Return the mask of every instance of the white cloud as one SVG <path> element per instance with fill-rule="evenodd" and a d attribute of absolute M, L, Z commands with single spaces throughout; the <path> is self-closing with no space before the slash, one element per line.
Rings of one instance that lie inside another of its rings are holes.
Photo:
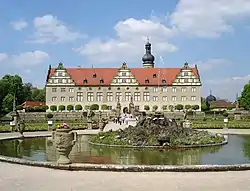
<path fill-rule="evenodd" d="M 34 39 L 27 42 L 39 43 L 43 44 L 44 43 L 60 43 L 74 41 L 78 39 L 86 37 L 86 35 L 74 31 L 68 26 L 64 23 L 56 18 L 55 16 L 51 15 L 45 15 L 41 17 L 36 17 L 33 22 L 35 29 Z"/>
<path fill-rule="evenodd" d="M 21 19 L 21 20 L 14 21 L 10 23 L 11 25 L 14 29 L 19 31 L 27 27 L 28 25 L 28 23 L 24 20 Z"/>
<path fill-rule="evenodd" d="M 192 65 L 192 66 L 197 65 L 199 70 L 199 71 L 204 72 L 210 71 L 214 69 L 223 66 L 221 67 L 225 67 L 231 64 L 232 63 L 228 60 L 224 59 L 209 59 L 205 61 L 198 61 L 193 64 Z"/>
<path fill-rule="evenodd" d="M 7 59 L 8 57 L 9 56 L 5 53 L 0 53 L 0 62 L 1 62 Z"/>
<path fill-rule="evenodd" d="M 140 20 L 137 20 L 133 18 L 128 19 L 123 21 L 119 21 L 114 27 L 117 37 L 105 40 L 97 38 L 92 40 L 78 48 L 76 48 L 73 50 L 87 57 L 91 61 L 98 63 L 111 63 L 120 62 L 127 61 L 125 62 L 135 61 L 140 62 L 140 58 L 143 56 L 144 50 L 144 45 L 148 36 L 152 45 L 152 51 L 155 56 L 159 56 L 160 54 L 177 51 L 177 47 L 173 45 L 168 42 L 169 39 L 177 34 L 177 30 L 174 28 L 169 28 L 163 23 L 159 20 L 148 20 L 144 19 Z"/>
<path fill-rule="evenodd" d="M 26 71 L 29 67 L 36 66 L 47 61 L 50 58 L 48 54 L 47 53 L 42 51 L 37 50 L 35 51 L 30 52 L 26 52 L 16 55 L 8 55 L 4 53 L 0 53 L 0 61 L 2 61 L 4 63 L 8 64 L 8 66 L 18 67 L 20 68 L 24 67 L 24 68 Z M 2 58 L 4 59 L 1 59 Z"/>
<path fill-rule="evenodd" d="M 232 23 L 235 19 L 239 19 L 250 16 L 250 0 L 180 0 L 177 6 L 175 12 L 171 16 L 171 23 L 175 26 L 181 31 L 185 33 L 201 37 L 220 37 L 221 33 L 233 31 Z"/>

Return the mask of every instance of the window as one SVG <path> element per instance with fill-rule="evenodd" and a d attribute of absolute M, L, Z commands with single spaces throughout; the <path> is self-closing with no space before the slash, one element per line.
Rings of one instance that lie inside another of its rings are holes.
<path fill-rule="evenodd" d="M 140 101 L 140 92 L 135 92 L 134 95 L 134 101 Z"/>
<path fill-rule="evenodd" d="M 74 97 L 69 97 L 69 101 L 72 102 L 74 101 Z"/>
<path fill-rule="evenodd" d="M 112 110 L 112 106 L 108 106 L 108 110 Z"/>
<path fill-rule="evenodd" d="M 57 88 L 52 88 L 52 92 L 57 92 Z"/>
<path fill-rule="evenodd" d="M 126 76 L 126 72 L 122 72 L 122 76 Z"/>
<path fill-rule="evenodd" d="M 149 92 L 145 92 L 143 93 L 144 101 L 150 101 L 150 96 Z"/>
<path fill-rule="evenodd" d="M 196 96 L 191 96 L 191 100 L 194 101 L 196 101 Z"/>
<path fill-rule="evenodd" d="M 182 96 L 181 99 L 181 101 L 186 101 L 186 96 Z"/>
<path fill-rule="evenodd" d="M 156 78 L 156 74 L 153 74 L 153 78 Z"/>
<path fill-rule="evenodd" d="M 94 101 L 94 93 L 92 92 L 88 92 L 87 95 L 87 101 L 92 102 Z"/>
<path fill-rule="evenodd" d="M 122 101 L 122 92 L 116 92 L 116 101 Z"/>
<path fill-rule="evenodd" d="M 57 101 L 57 97 L 52 97 L 52 101 L 54 102 Z"/>
<path fill-rule="evenodd" d="M 157 92 L 158 90 L 159 89 L 155 87 L 154 89 L 153 87 L 153 92 Z"/>
<path fill-rule="evenodd" d="M 83 92 L 77 92 L 77 101 L 79 102 L 83 101 Z"/>
<path fill-rule="evenodd" d="M 140 106 L 135 106 L 135 110 L 138 111 L 140 110 Z"/>
<path fill-rule="evenodd" d="M 95 72 L 93 75 L 93 78 L 96 78 L 97 76 Z"/>
<path fill-rule="evenodd" d="M 188 72 L 184 72 L 184 76 L 188 76 Z"/>
<path fill-rule="evenodd" d="M 163 87 L 162 90 L 162 92 L 167 92 L 167 87 Z"/>
<path fill-rule="evenodd" d="M 58 76 L 61 77 L 63 76 L 61 72 L 58 72 Z"/>
<path fill-rule="evenodd" d="M 174 92 L 176 92 L 176 87 L 173 87 L 172 90 Z"/>
<path fill-rule="evenodd" d="M 166 102 L 168 100 L 167 97 L 168 96 L 163 96 L 162 99 L 163 102 Z"/>
<path fill-rule="evenodd" d="M 65 97 L 62 96 L 61 99 L 62 103 L 63 102 L 65 101 Z"/>
<path fill-rule="evenodd" d="M 182 92 L 186 92 L 186 88 L 184 87 L 182 87 L 181 90 Z"/>
<path fill-rule="evenodd" d="M 74 92 L 74 89 L 73 88 L 69 88 L 69 92 L 72 92 L 70 93 Z"/>
<path fill-rule="evenodd" d="M 66 88 L 61 88 L 61 92 L 65 92 L 66 90 Z"/>
<path fill-rule="evenodd" d="M 111 92 L 107 92 L 107 101 L 112 102 L 113 100 L 113 93 Z"/>
<path fill-rule="evenodd" d="M 192 92 L 196 92 L 196 87 L 192 87 L 191 90 Z"/>
<path fill-rule="evenodd" d="M 177 100 L 176 96 L 172 96 L 172 101 L 176 101 Z"/>
<path fill-rule="evenodd" d="M 122 83 L 126 83 L 126 79 L 122 79 Z"/>
<path fill-rule="evenodd" d="M 130 101 L 131 97 L 131 92 L 125 92 L 125 101 Z"/>
<path fill-rule="evenodd" d="M 153 96 L 153 101 L 158 101 L 158 96 Z"/>
<path fill-rule="evenodd" d="M 97 100 L 98 102 L 102 102 L 103 100 L 103 93 L 101 92 L 97 92 Z"/>
<path fill-rule="evenodd" d="M 184 83 L 188 83 L 188 79 L 184 79 Z"/>
<path fill-rule="evenodd" d="M 63 83 L 63 80 L 62 79 L 58 79 L 58 83 Z"/>
<path fill-rule="evenodd" d="M 166 84 L 166 80 L 164 79 L 163 78 L 162 83 Z"/>

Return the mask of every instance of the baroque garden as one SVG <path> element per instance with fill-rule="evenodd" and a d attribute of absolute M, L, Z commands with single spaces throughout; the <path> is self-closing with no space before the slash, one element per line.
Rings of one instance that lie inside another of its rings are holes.
<path fill-rule="evenodd" d="M 250 83 L 246 84 L 242 93 L 234 102 L 219 100 L 211 93 L 205 99 L 201 95 L 202 86 L 197 65 L 193 69 L 187 62 L 179 68 L 157 68 L 151 50 L 151 45 L 148 41 L 145 46 L 145 54 L 142 58 L 143 68 L 130 68 L 127 63 L 123 63 L 120 68 L 66 68 L 62 62 L 55 68 L 49 66 L 44 89 L 33 87 L 31 83 L 24 84 L 20 76 L 5 75 L 0 82 L 0 105 L 1 117 L 0 132 L 5 133 L 0 140 L 0 157 L 1 161 L 28 165 L 67 170 L 131 171 L 135 172 L 150 171 L 215 171 L 250 170 L 250 135 L 230 135 L 231 129 L 246 130 L 250 129 L 249 121 Z M 234 154 L 225 156 L 225 150 Z M 5 137 L 12 134 L 11 138 Z"/>

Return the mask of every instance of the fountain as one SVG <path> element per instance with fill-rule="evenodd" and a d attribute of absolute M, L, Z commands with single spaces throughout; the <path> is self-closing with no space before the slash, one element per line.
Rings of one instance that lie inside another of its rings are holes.
<path fill-rule="evenodd" d="M 182 124 L 188 122 L 185 120 L 181 124 L 177 124 L 176 120 L 164 117 L 160 114 L 154 114 L 150 117 L 147 117 L 139 121 L 134 127 L 130 126 L 124 130 L 120 129 L 118 131 L 106 132 L 99 133 L 98 135 L 93 136 L 90 140 L 90 144 L 98 144 L 110 146 L 111 145 L 120 145 L 123 147 L 162 147 L 166 148 L 173 147 L 194 147 L 225 144 L 227 140 L 221 135 L 215 134 L 205 131 L 194 130 L 188 126 Z"/>

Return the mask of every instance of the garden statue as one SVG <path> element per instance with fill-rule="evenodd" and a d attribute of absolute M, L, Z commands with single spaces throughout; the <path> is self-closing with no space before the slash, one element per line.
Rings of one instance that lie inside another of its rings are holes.
<path fill-rule="evenodd" d="M 192 128 L 192 124 L 187 118 L 187 110 L 183 110 L 184 114 L 183 121 L 183 127 L 186 128 Z"/>
<path fill-rule="evenodd" d="M 105 127 L 108 123 L 108 120 L 104 118 L 102 118 L 99 122 L 99 127 L 100 131 L 103 131 Z"/>
<path fill-rule="evenodd" d="M 71 162 L 70 158 L 69 160 L 69 155 L 76 141 L 77 137 L 77 133 L 72 131 L 72 129 L 65 123 L 63 124 L 58 126 L 56 130 L 57 131 L 52 132 L 52 138 L 54 141 L 55 146 L 59 154 L 59 158 L 57 162 L 57 164 L 64 164 L 62 165 L 70 164 Z"/>
<path fill-rule="evenodd" d="M 24 120 L 20 120 L 20 122 L 18 119 L 18 123 L 17 128 L 19 132 L 21 135 L 21 137 L 24 137 L 23 133 L 25 129 L 25 125 Z"/>
<path fill-rule="evenodd" d="M 119 97 L 118 96 L 118 100 L 116 108 L 116 116 L 119 117 L 120 117 L 121 113 L 121 106 Z"/>
<path fill-rule="evenodd" d="M 133 102 L 133 98 L 132 95 L 130 100 L 129 107 L 129 112 L 132 116 L 133 119 L 135 116 L 135 107 Z"/>

